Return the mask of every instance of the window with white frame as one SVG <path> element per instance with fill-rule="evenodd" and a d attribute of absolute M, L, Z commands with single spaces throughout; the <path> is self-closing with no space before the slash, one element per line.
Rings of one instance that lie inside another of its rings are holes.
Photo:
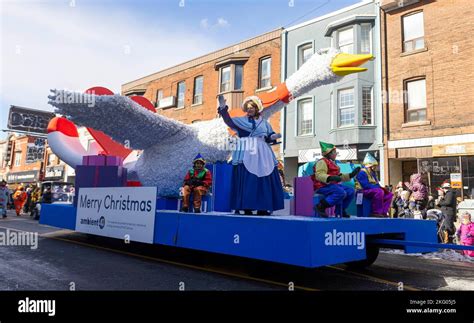
<path fill-rule="evenodd" d="M 271 86 L 271 57 L 267 57 L 260 60 L 259 73 L 259 88 L 266 88 Z"/>
<path fill-rule="evenodd" d="M 298 58 L 297 67 L 298 69 L 312 56 L 313 52 L 313 48 L 312 43 L 306 43 L 308 44 L 304 44 L 298 47 Z"/>
<path fill-rule="evenodd" d="M 367 54 L 372 52 L 371 45 L 371 28 L 372 28 L 371 24 L 361 24 L 360 26 L 361 32 L 360 49 L 360 53 L 365 53 Z"/>
<path fill-rule="evenodd" d="M 53 165 L 55 163 L 56 159 L 56 155 L 54 154 L 50 154 L 48 157 L 48 165 Z"/>
<path fill-rule="evenodd" d="M 159 106 L 159 102 L 163 97 L 163 91 L 164 90 L 160 89 L 158 90 L 157 91 L 156 104 L 157 108 Z"/>
<path fill-rule="evenodd" d="M 231 67 L 230 65 L 228 66 L 222 67 L 220 71 L 220 93 L 230 91 L 231 87 Z"/>
<path fill-rule="evenodd" d="M 237 64 L 233 67 L 235 68 L 234 83 L 234 90 L 240 90 L 242 89 L 243 71 L 243 65 L 239 64 Z"/>
<path fill-rule="evenodd" d="M 339 127 L 354 125 L 355 123 L 355 117 L 354 94 L 354 88 L 350 88 L 348 89 L 338 90 L 338 113 Z"/>
<path fill-rule="evenodd" d="M 373 115 L 372 117 L 373 111 L 372 113 L 373 109 L 372 103 L 373 105 L 372 96 L 372 87 L 363 87 L 362 90 L 362 125 L 372 125 L 373 123 Z"/>
<path fill-rule="evenodd" d="M 418 12 L 416 13 L 407 15 L 402 17 L 403 21 L 402 25 L 403 31 L 403 51 L 406 52 L 422 49 L 425 47 L 424 38 L 424 26 L 423 12 Z"/>
<path fill-rule="evenodd" d="M 16 153 L 15 151 L 15 160 L 14 162 L 15 166 L 20 166 L 21 164 L 21 151 L 17 151 Z"/>
<path fill-rule="evenodd" d="M 297 135 L 299 136 L 313 134 L 313 105 L 311 99 L 304 99 L 298 101 L 297 106 Z"/>
<path fill-rule="evenodd" d="M 418 79 L 420 80 L 406 81 L 406 103 L 405 101 L 406 108 L 406 122 L 426 121 L 426 106 L 427 108 L 426 99 L 426 83 L 425 79 Z"/>
<path fill-rule="evenodd" d="M 178 83 L 177 92 L 177 108 L 181 108 L 184 107 L 185 103 L 185 87 L 186 89 L 185 82 L 183 81 Z"/>
<path fill-rule="evenodd" d="M 340 30 L 338 33 L 338 47 L 340 51 L 346 53 L 353 54 L 354 40 L 354 36 L 353 27 L 348 28 Z"/>
<path fill-rule="evenodd" d="M 202 103 L 203 93 L 203 76 L 199 76 L 194 79 L 194 87 L 193 100 L 193 104 L 200 104 Z"/>

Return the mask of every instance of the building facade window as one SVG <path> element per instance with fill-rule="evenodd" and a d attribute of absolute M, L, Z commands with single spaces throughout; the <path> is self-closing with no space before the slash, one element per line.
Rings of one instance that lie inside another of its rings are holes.
<path fill-rule="evenodd" d="M 193 100 L 193 104 L 202 104 L 203 96 L 203 76 L 199 76 L 194 79 L 194 87 Z"/>
<path fill-rule="evenodd" d="M 355 124 L 355 117 L 354 94 L 354 88 L 350 88 L 348 89 L 338 90 L 338 127 L 350 126 Z"/>
<path fill-rule="evenodd" d="M 424 37 L 424 26 L 423 12 L 417 12 L 415 13 L 406 15 L 402 17 L 403 48 L 403 52 L 408 52 L 417 50 L 425 48 Z"/>
<path fill-rule="evenodd" d="M 259 69 L 259 88 L 266 88 L 271 86 L 271 57 L 265 57 L 267 58 L 263 58 L 260 60 Z"/>
<path fill-rule="evenodd" d="M 15 157 L 14 162 L 15 166 L 20 166 L 21 164 L 21 151 L 17 151 L 16 153 L 15 151 Z"/>
<path fill-rule="evenodd" d="M 361 31 L 360 48 L 360 53 L 364 53 L 368 54 L 372 52 L 371 43 L 371 31 L 372 27 L 371 24 L 361 24 L 360 27 Z"/>
<path fill-rule="evenodd" d="M 54 154 L 50 154 L 48 157 L 48 166 L 51 165 L 53 165 L 55 163 L 56 159 L 56 155 Z"/>
<path fill-rule="evenodd" d="M 373 123 L 373 108 L 372 91 L 372 87 L 363 87 L 362 90 L 362 125 L 372 125 Z"/>
<path fill-rule="evenodd" d="M 177 108 L 183 108 L 185 104 L 185 92 L 186 88 L 185 83 L 184 81 L 180 82 L 179 81 L 177 88 Z"/>
<path fill-rule="evenodd" d="M 312 99 L 304 99 L 298 101 L 297 106 L 297 136 L 309 135 L 313 133 L 313 116 Z"/>
<path fill-rule="evenodd" d="M 354 43 L 354 36 L 353 27 L 343 29 L 338 32 L 338 47 L 340 51 L 346 53 L 353 54 L 354 50 L 353 51 Z"/>
<path fill-rule="evenodd" d="M 313 53 L 313 48 L 312 43 L 308 43 L 306 44 L 300 45 L 298 48 L 297 67 L 298 69 L 310 58 Z"/>
<path fill-rule="evenodd" d="M 243 71 L 243 65 L 239 64 L 238 64 L 236 65 L 235 66 L 234 85 L 234 90 L 240 90 L 242 89 Z"/>
<path fill-rule="evenodd" d="M 220 69 L 220 92 L 225 92 L 230 91 L 231 87 L 231 66 L 226 66 Z"/>
<path fill-rule="evenodd" d="M 426 119 L 426 79 L 419 79 L 405 82 L 406 89 L 405 90 L 406 95 L 405 96 L 406 118 L 406 122 L 410 122 L 425 121 Z"/>
<path fill-rule="evenodd" d="M 159 106 L 159 102 L 163 97 L 163 91 L 164 90 L 161 89 L 157 90 L 156 103 L 157 108 Z"/>

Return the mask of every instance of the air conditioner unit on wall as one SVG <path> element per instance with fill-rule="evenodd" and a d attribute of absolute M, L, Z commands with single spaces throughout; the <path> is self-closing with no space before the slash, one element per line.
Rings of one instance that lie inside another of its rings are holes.
<path fill-rule="evenodd" d="M 171 96 L 163 98 L 158 101 L 158 105 L 157 108 L 161 109 L 175 106 L 176 104 L 176 97 L 174 96 Z"/>

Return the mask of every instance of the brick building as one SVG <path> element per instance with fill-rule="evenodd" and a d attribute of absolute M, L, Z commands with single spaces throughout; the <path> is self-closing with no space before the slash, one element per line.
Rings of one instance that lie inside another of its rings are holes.
<path fill-rule="evenodd" d="M 447 179 L 458 185 L 463 197 L 474 197 L 474 94 L 470 89 L 474 88 L 474 79 L 472 35 L 474 31 L 474 8 L 470 0 L 415 1 L 381 0 L 382 52 L 382 82 L 384 95 L 384 143 L 386 163 L 385 176 L 393 186 L 400 180 L 406 181 L 413 172 L 425 172 L 427 181 L 432 191 L 442 182 Z"/>
<path fill-rule="evenodd" d="M 1 168 L 2 178 L 6 180 L 10 187 L 14 188 L 21 183 L 25 184 L 36 183 L 43 177 L 43 172 L 44 150 L 37 147 L 44 147 L 45 141 L 32 136 L 10 134 L 3 145 L 5 149 L 2 155 L 3 155 Z"/>
<path fill-rule="evenodd" d="M 44 181 L 53 181 L 74 183 L 74 169 L 67 165 L 53 153 L 47 143 L 46 138 L 23 134 L 19 135 L 11 133 L 6 140 L 0 142 L 0 180 L 6 180 L 10 188 L 15 188 L 21 184 L 35 184 Z"/>
<path fill-rule="evenodd" d="M 213 119 L 217 116 L 217 94 L 224 94 L 231 109 L 240 109 L 243 99 L 247 96 L 268 90 L 281 82 L 280 74 L 281 28 L 272 31 L 166 69 L 122 85 L 122 95 L 142 95 L 155 104 L 158 113 L 170 118 L 189 124 L 195 122 Z M 276 113 L 270 120 L 273 129 L 278 133 L 280 128 L 280 114 Z M 279 153 L 279 147 L 275 147 L 275 152 Z"/>

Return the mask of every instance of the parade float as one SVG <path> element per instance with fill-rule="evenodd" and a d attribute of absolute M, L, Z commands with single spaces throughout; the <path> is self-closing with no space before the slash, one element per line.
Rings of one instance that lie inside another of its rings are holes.
<path fill-rule="evenodd" d="M 254 216 L 236 215 L 230 207 L 232 166 L 228 161 L 234 136 L 221 118 L 187 125 L 155 113 L 154 107 L 147 99 L 137 96 L 128 97 L 115 94 L 105 88 L 97 87 L 80 94 L 54 89 L 48 101 L 62 117 L 53 118 L 48 127 L 48 140 L 53 152 L 76 170 L 76 195 L 73 205 L 47 204 L 41 208 L 40 223 L 85 233 L 152 244 L 159 244 L 251 258 L 306 267 L 314 267 L 343 263 L 365 266 L 375 262 L 380 245 L 402 249 L 407 253 L 431 252 L 437 250 L 437 230 L 435 221 L 366 217 L 370 203 L 361 198 L 357 203 L 358 217 L 355 213 L 349 218 L 341 218 L 333 213 L 326 218 L 316 217 L 313 208 L 320 197 L 314 194 L 312 181 L 307 176 L 295 178 L 294 195 L 285 200 L 285 209 L 268 216 Z M 315 53 L 300 69 L 271 91 L 257 95 L 264 106 L 262 116 L 267 119 L 282 108 L 291 100 L 317 87 L 338 81 L 346 75 L 365 71 L 360 65 L 371 59 L 372 55 L 349 55 L 330 49 Z M 203 212 L 199 214 L 179 212 L 179 190 L 191 162 L 198 153 L 205 157 L 213 178 L 212 186 L 205 199 Z M 80 143 L 76 125 L 86 126 L 99 145 L 86 151 Z"/>

